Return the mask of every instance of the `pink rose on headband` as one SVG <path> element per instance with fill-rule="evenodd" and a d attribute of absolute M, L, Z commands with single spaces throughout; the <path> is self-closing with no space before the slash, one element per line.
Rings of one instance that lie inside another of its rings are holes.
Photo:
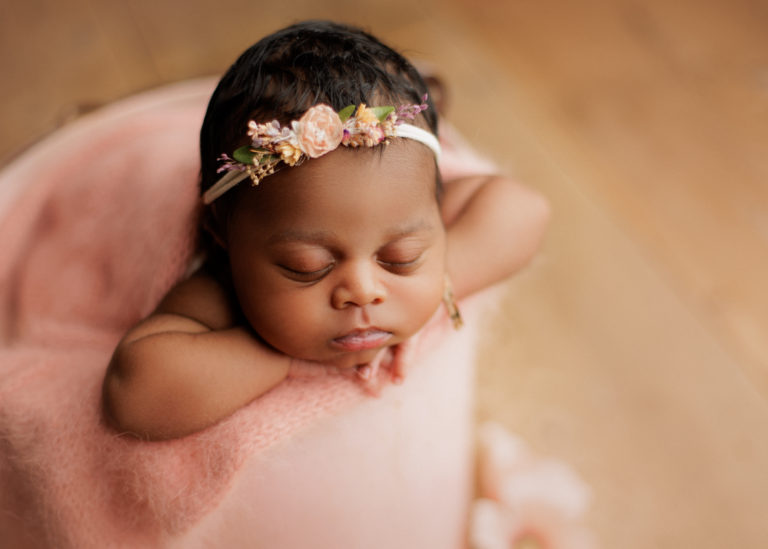
<path fill-rule="evenodd" d="M 306 111 L 299 121 L 294 123 L 294 130 L 300 149 L 311 158 L 317 158 L 337 148 L 342 141 L 343 133 L 343 124 L 339 116 L 329 105 L 319 104 Z"/>

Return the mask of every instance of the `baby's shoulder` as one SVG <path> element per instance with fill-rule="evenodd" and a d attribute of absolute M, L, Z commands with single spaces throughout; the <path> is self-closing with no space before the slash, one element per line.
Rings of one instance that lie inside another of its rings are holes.
<path fill-rule="evenodd" d="M 219 330 L 231 327 L 235 324 L 236 315 L 233 305 L 233 297 L 230 290 L 222 285 L 218 279 L 208 272 L 202 270 L 175 285 L 166 295 L 156 309 L 155 314 L 170 314 L 183 316 L 196 320 L 212 330 Z"/>

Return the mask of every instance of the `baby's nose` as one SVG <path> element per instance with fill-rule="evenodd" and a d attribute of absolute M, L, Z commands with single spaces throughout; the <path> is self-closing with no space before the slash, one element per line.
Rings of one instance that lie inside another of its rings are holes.
<path fill-rule="evenodd" d="M 333 307 L 339 309 L 352 305 L 360 307 L 383 302 L 386 295 L 385 289 L 377 275 L 378 266 L 366 261 L 356 261 L 344 266 L 336 272 L 341 276 L 333 291 L 332 300 Z"/>

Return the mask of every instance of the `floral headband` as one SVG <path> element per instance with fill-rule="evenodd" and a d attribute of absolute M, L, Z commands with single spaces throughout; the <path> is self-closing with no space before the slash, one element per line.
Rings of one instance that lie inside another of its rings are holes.
<path fill-rule="evenodd" d="M 248 124 L 248 136 L 252 138 L 252 144 L 236 149 L 230 157 L 223 153 L 218 159 L 223 163 L 217 172 L 227 172 L 203 194 L 203 202 L 208 205 L 249 176 L 254 185 L 280 168 L 281 163 L 288 166 L 297 166 L 307 158 L 317 158 L 336 149 L 341 145 L 349 147 L 373 147 L 386 141 L 391 137 L 404 137 L 426 144 L 439 157 L 441 149 L 438 140 L 432 133 L 411 124 L 403 123 L 407 119 L 414 119 L 416 115 L 427 108 L 425 95 L 421 104 L 402 105 L 396 108 L 392 106 L 368 107 L 364 104 L 348 106 L 336 113 L 329 105 L 319 104 L 312 107 L 297 121 L 293 121 L 287 126 L 283 126 L 276 120 L 262 125 L 251 120 Z"/>

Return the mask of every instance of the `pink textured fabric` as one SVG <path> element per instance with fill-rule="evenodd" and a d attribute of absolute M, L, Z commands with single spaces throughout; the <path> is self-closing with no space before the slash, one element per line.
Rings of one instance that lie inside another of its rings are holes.
<path fill-rule="evenodd" d="M 329 374 L 294 376 L 227 419 L 196 435 L 168 442 L 144 442 L 118 435 L 101 424 L 100 386 L 112 349 L 125 329 L 150 312 L 164 292 L 183 274 L 191 255 L 198 204 L 196 143 L 199 127 L 214 81 L 202 80 L 173 85 L 122 101 L 65 127 L 32 148 L 0 173 L 0 516 L 0 531 L 9 547 L 356 547 L 462 547 L 471 483 L 471 416 L 473 327 L 455 334 L 439 314 L 419 336 L 404 385 L 388 385 L 381 370 L 378 398 L 350 377 Z M 442 169 L 447 177 L 492 170 L 448 132 Z"/>

